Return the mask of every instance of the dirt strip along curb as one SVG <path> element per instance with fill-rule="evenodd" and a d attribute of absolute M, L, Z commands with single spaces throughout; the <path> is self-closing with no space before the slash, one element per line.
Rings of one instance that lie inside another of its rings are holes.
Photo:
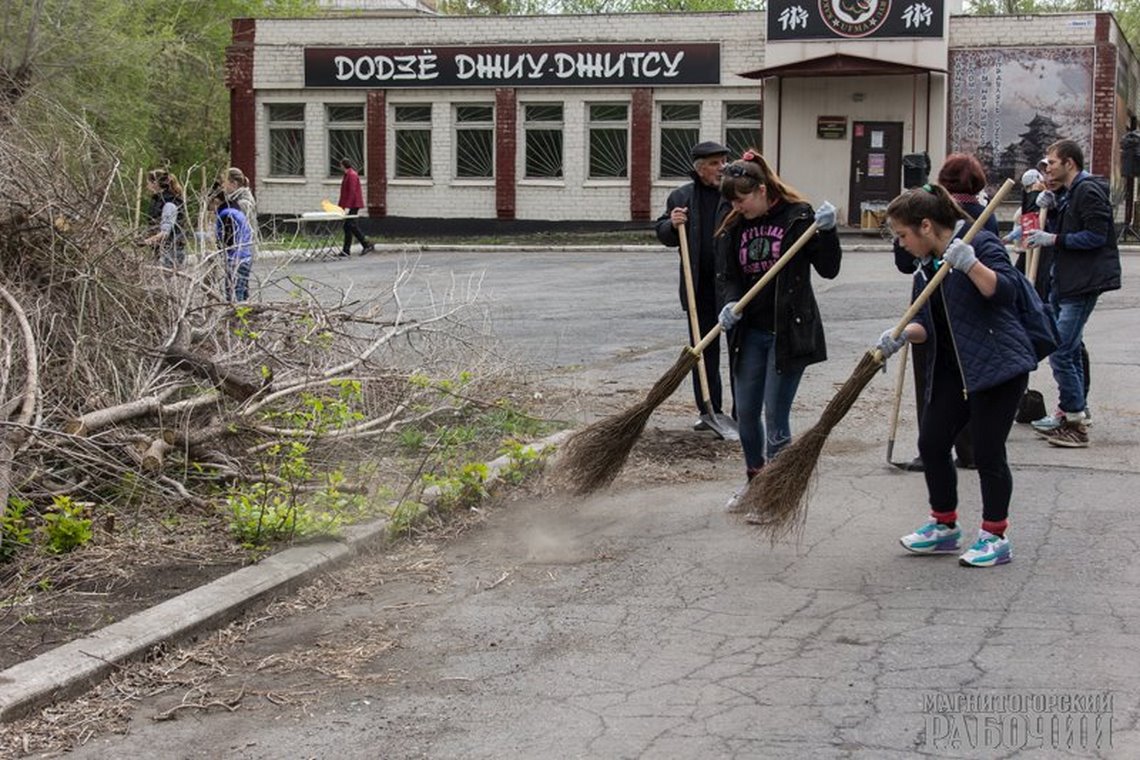
<path fill-rule="evenodd" d="M 204 630 L 221 627 L 264 598 L 300 587 L 319 573 L 330 571 L 367 547 L 381 544 L 388 539 L 388 519 L 382 519 L 345 528 L 343 537 L 290 548 L 267 557 L 256 564 L 237 571 L 105 627 L 88 636 L 63 645 L 0 672 L 0 723 L 11 722 L 45 705 L 82 694 L 126 662 L 138 659 L 158 645 L 183 641 Z M 524 448 L 536 451 L 560 444 L 570 433 L 564 430 Z M 488 463 L 490 482 L 510 462 L 505 456 Z M 438 488 L 425 489 L 422 501 L 429 504 L 438 498 Z"/>

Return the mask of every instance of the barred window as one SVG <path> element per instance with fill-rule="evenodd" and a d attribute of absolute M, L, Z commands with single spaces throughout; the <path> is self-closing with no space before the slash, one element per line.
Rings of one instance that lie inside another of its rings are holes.
<path fill-rule="evenodd" d="M 700 129 L 701 107 L 700 103 L 660 103 L 660 153 L 659 176 L 663 178 L 685 178 L 692 172 L 691 148 L 700 141 Z"/>
<path fill-rule="evenodd" d="M 455 177 L 460 178 L 489 178 L 494 176 L 494 107 L 490 105 L 475 104 L 469 105 L 459 104 L 454 107 L 455 117 Z"/>
<path fill-rule="evenodd" d="M 394 176 L 398 178 L 431 178 L 431 105 L 396 105 L 394 109 L 395 143 L 395 169 Z"/>
<path fill-rule="evenodd" d="M 305 108 L 304 104 L 276 104 L 268 104 L 269 156 L 269 175 L 273 177 L 304 177 L 305 130 L 304 125 Z"/>
<path fill-rule="evenodd" d="M 363 177 L 365 171 L 364 156 L 364 107 L 360 105 L 331 105 L 326 105 L 326 115 L 328 134 L 328 176 L 333 177 L 343 176 L 343 170 L 340 164 L 342 159 L 349 159 Z"/>
<path fill-rule="evenodd" d="M 731 158 L 737 158 L 748 148 L 762 150 L 762 104 L 758 101 L 751 102 L 733 102 L 725 103 L 724 125 L 725 131 L 724 145 L 729 148 Z"/>
<path fill-rule="evenodd" d="M 563 152 L 563 104 L 525 104 L 524 109 L 525 160 L 524 177 L 529 178 L 563 178 L 564 157 Z"/>
<path fill-rule="evenodd" d="M 589 142 L 589 178 L 628 178 L 628 155 L 629 109 L 628 104 L 607 104 L 589 104 L 589 120 L 588 124 Z"/>

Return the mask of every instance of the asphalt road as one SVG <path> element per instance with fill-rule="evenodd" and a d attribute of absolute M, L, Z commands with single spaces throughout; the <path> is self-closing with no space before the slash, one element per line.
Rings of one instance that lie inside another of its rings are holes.
<path fill-rule="evenodd" d="M 175 721 L 152 721 L 184 695 L 170 693 L 142 699 L 127 736 L 96 738 L 72 758 L 704 758 L 1105 757 L 1140 758 L 1140 524 L 1135 519 L 1140 482 L 1140 255 L 1124 256 L 1126 290 L 1104 296 L 1086 332 L 1094 371 L 1092 445 L 1086 450 L 1052 449 L 1017 425 L 1008 443 L 1016 481 L 1010 531 L 1015 560 L 988 571 L 960 567 L 953 557 L 908 557 L 896 542 L 925 519 L 923 480 L 885 465 L 884 446 L 894 372 L 874 381 L 828 440 L 801 540 L 771 545 L 721 510 L 740 478 L 740 465 L 730 459 L 702 465 L 701 477 L 664 483 L 625 478 L 608 491 L 582 500 L 551 494 L 509 504 L 434 554 L 432 577 L 378 578 L 328 607 L 255 629 L 243 645 L 246 664 L 360 641 L 352 678 L 329 673 L 283 674 L 251 666 L 228 674 L 226 688 L 320 695 L 302 702 L 249 696 L 234 710 L 184 711 Z M 673 253 L 425 253 L 417 261 L 391 254 L 294 267 L 294 272 L 349 284 L 361 296 L 384 288 L 398 268 L 416 264 L 405 303 L 415 310 L 453 282 L 479 277 L 491 324 L 501 341 L 557 382 L 590 389 L 645 390 L 672 362 L 685 338 Z M 809 369 L 794 410 L 793 427 L 807 428 L 865 350 L 905 309 L 908 285 L 882 250 L 847 254 L 839 279 L 817 285 L 832 359 Z M 686 387 L 653 417 L 652 434 L 668 443 L 693 434 Z M 979 517 L 976 475 L 962 473 L 962 519 L 971 532 Z M 895 459 L 913 456 L 913 415 L 901 427 Z M 1030 380 L 1051 405 L 1057 396 L 1046 368 Z M 395 646 L 374 652 L 365 645 L 383 638 Z"/>

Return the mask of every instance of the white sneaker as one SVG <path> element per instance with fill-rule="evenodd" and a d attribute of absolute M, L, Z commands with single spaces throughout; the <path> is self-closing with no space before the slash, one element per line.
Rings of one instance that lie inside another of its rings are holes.
<path fill-rule="evenodd" d="M 738 513 L 742 511 L 741 503 L 744 494 L 747 489 L 747 485 L 737 490 L 725 504 L 725 511 L 729 513 Z"/>

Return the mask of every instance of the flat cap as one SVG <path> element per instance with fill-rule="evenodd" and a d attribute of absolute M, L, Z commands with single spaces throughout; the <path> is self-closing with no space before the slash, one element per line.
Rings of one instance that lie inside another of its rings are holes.
<path fill-rule="evenodd" d="M 720 155 L 727 155 L 730 151 L 725 146 L 713 141 L 705 141 L 697 144 L 692 147 L 690 154 L 692 159 L 697 159 Z"/>

